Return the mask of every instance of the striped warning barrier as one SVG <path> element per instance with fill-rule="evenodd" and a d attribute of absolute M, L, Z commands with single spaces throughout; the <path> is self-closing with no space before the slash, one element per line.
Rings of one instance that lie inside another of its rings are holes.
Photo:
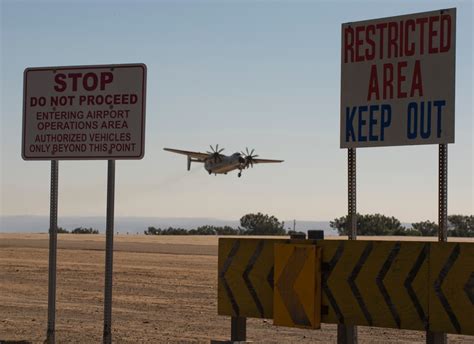
<path fill-rule="evenodd" d="M 323 252 L 323 261 L 322 268 L 323 272 L 322 285 L 323 292 L 322 321 L 326 323 L 332 323 L 424 330 L 428 329 L 428 291 L 426 287 L 428 282 L 428 268 L 429 244 L 416 242 L 332 241 L 319 242 Z"/>
<path fill-rule="evenodd" d="M 321 249 L 321 322 L 351 325 L 372 326 L 474 335 L 474 243 L 456 243 L 385 241 L 306 240 L 298 242 L 307 245 L 315 245 Z M 218 313 L 222 315 L 264 318 L 274 318 L 274 288 L 290 290 L 285 297 L 296 297 L 297 293 L 292 291 L 298 283 L 287 264 L 301 263 L 296 256 L 290 259 L 293 263 L 283 263 L 278 278 L 274 279 L 274 245 L 290 242 L 286 240 L 226 238 L 219 241 Z M 287 299 L 280 302 L 286 307 L 296 301 Z M 309 299 L 298 296 L 298 302 L 314 302 Z M 298 319 L 293 324 L 300 326 Z"/>
<path fill-rule="evenodd" d="M 466 243 L 442 243 L 438 245 L 432 245 L 430 255 L 429 302 L 429 310 L 430 328 L 432 331 L 474 335 L 474 244 Z"/>
<path fill-rule="evenodd" d="M 274 243 L 282 243 L 286 240 L 219 238 L 218 266 L 218 314 L 239 317 L 269 318 L 273 318 L 274 259 Z"/>
<path fill-rule="evenodd" d="M 284 326 L 317 329 L 320 328 L 321 316 L 321 248 L 314 245 L 288 244 L 275 244 L 275 267 L 274 310 L 274 324 L 280 326 Z"/>

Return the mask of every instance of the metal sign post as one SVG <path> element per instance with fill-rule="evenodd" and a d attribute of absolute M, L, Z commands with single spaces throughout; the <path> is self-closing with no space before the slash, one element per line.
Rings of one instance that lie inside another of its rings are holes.
<path fill-rule="evenodd" d="M 357 221 L 356 192 L 356 149 L 351 147 L 348 151 L 348 212 L 350 224 L 349 239 L 352 240 L 356 240 L 357 236 Z"/>
<path fill-rule="evenodd" d="M 55 343 L 55 316 L 56 294 L 56 272 L 57 250 L 57 225 L 58 203 L 58 166 L 59 164 L 57 160 L 51 160 L 51 175 L 50 198 L 50 213 L 49 242 L 49 259 L 48 282 L 48 322 L 46 343 Z"/>
<path fill-rule="evenodd" d="M 447 241 L 448 212 L 447 211 L 447 164 L 448 144 L 440 144 L 439 147 L 439 211 L 438 218 L 439 224 L 438 237 L 438 241 L 445 242 Z"/>
<path fill-rule="evenodd" d="M 105 265 L 105 278 L 104 301 L 104 318 L 103 339 L 103 343 L 109 344 L 112 343 L 111 322 L 112 324 L 112 301 L 113 269 L 113 246 L 114 224 L 114 207 L 115 185 L 115 160 L 108 160 L 107 196 L 106 232 L 106 242 Z"/>
<path fill-rule="evenodd" d="M 340 148 L 349 148 L 349 214 L 348 223 L 350 223 L 349 239 L 356 239 L 356 219 L 355 152 L 352 148 L 431 144 L 439 144 L 439 241 L 447 241 L 447 144 L 455 142 L 455 77 L 456 45 L 456 7 L 427 12 L 415 13 L 399 16 L 344 23 L 341 28 L 341 96 L 340 119 Z M 357 343 L 357 335 L 355 328 L 351 333 L 348 326 L 341 324 L 338 329 L 338 343 Z M 427 343 L 446 343 L 446 335 L 427 331 Z M 418 23 L 429 23 L 429 30 L 425 30 L 425 26 Z"/>
<path fill-rule="evenodd" d="M 51 200 L 48 297 L 48 316 L 47 343 L 55 343 L 55 315 L 58 179 L 58 160 L 108 160 L 108 168 L 105 275 L 104 308 L 104 328 L 103 339 L 104 343 L 111 343 L 112 278 L 113 264 L 114 197 L 115 173 L 115 159 L 140 159 L 144 157 L 145 139 L 146 76 L 147 68 L 144 63 L 83 66 L 65 66 L 26 68 L 24 74 L 22 149 L 23 160 L 51 160 Z"/>
<path fill-rule="evenodd" d="M 356 187 L 356 148 L 349 148 L 348 151 L 348 214 L 347 218 L 348 240 L 357 240 L 357 226 Z M 357 344 L 357 327 L 353 326 L 338 324 L 337 334 L 337 344 Z"/>
<path fill-rule="evenodd" d="M 438 185 L 439 189 L 438 227 L 438 242 L 447 242 L 447 232 L 448 222 L 447 201 L 447 159 L 448 149 L 447 144 L 439 144 L 439 181 Z M 427 331 L 426 334 L 426 344 L 447 344 L 447 337 L 446 333 Z"/>

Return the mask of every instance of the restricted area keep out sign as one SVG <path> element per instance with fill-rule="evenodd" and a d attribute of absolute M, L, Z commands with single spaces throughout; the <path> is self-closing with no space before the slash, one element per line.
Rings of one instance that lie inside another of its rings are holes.
<path fill-rule="evenodd" d="M 454 143 L 455 95 L 455 53 L 456 9 L 451 9 L 342 24 L 341 77 L 341 95 L 340 148 L 407 145 Z"/>
<path fill-rule="evenodd" d="M 22 157 L 26 160 L 79 159 L 141 159 L 144 155 L 146 85 L 146 64 L 124 64 L 117 65 L 31 68 L 27 68 L 24 73 L 23 134 L 22 141 Z"/>

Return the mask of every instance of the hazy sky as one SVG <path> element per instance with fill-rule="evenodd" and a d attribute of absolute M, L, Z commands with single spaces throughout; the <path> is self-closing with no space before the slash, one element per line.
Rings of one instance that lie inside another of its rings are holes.
<path fill-rule="evenodd" d="M 449 213 L 473 214 L 473 45 L 473 7 L 471 1 L 306 1 L 213 2 L 195 1 L 1 1 L 1 215 L 49 215 L 50 162 L 22 161 L 21 143 L 23 71 L 26 67 L 144 62 L 148 66 L 146 148 L 144 160 L 117 161 L 115 216 L 213 217 L 236 220 L 245 213 L 260 211 L 285 219 L 329 220 L 347 213 L 347 151 L 339 148 L 340 64 L 340 31 L 341 23 L 446 8 L 457 7 L 456 112 L 456 143 L 449 146 Z M 403 221 L 437 220 L 438 146 L 431 145 L 358 149 L 358 211 L 362 213 L 381 213 L 394 216 Z M 105 215 L 107 161 L 61 161 L 59 165 L 59 216 Z M 284 164 L 257 166 L 238 179 L 236 174 L 209 176 L 200 164 L 186 172 L 186 158 L 163 151 L 163 147 L 204 151 L 217 142 L 230 154 L 248 147 L 255 148 L 260 157 L 285 159 Z"/>

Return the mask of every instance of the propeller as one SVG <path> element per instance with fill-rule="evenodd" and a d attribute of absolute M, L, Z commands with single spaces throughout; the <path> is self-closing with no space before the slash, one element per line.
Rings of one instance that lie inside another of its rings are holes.
<path fill-rule="evenodd" d="M 210 144 L 211 151 L 206 151 L 206 153 L 210 155 L 210 158 L 214 159 L 214 162 L 220 162 L 222 161 L 221 152 L 225 150 L 222 147 L 219 151 L 219 147 L 217 143 L 215 148 L 211 145 Z"/>
<path fill-rule="evenodd" d="M 258 155 L 253 155 L 253 154 L 255 150 L 253 148 L 251 151 L 246 147 L 245 153 L 243 152 L 240 153 L 243 155 L 246 162 L 245 163 L 245 168 L 248 168 L 249 166 L 249 165 L 253 168 L 254 161 L 253 163 L 254 158 L 258 157 Z"/>

